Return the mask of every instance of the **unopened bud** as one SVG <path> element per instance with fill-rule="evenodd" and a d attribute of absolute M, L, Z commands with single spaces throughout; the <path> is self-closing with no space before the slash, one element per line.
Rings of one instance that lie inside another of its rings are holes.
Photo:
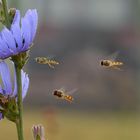
<path fill-rule="evenodd" d="M 44 131 L 44 127 L 41 125 L 34 125 L 32 128 L 33 136 L 34 140 L 45 140 L 45 137 L 44 134 L 45 136 Z"/>
<path fill-rule="evenodd" d="M 14 8 L 10 8 L 8 11 L 9 16 L 9 20 L 11 24 L 12 24 L 16 11 L 16 9 Z"/>

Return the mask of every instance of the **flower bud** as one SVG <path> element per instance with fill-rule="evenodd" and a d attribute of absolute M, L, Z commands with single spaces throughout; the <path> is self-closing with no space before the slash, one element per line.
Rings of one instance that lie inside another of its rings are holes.
<path fill-rule="evenodd" d="M 11 8 L 8 10 L 9 20 L 11 24 L 12 24 L 16 11 L 16 9 L 15 8 Z"/>
<path fill-rule="evenodd" d="M 33 136 L 34 140 L 45 140 L 44 135 L 44 127 L 41 125 L 34 125 L 32 128 Z"/>

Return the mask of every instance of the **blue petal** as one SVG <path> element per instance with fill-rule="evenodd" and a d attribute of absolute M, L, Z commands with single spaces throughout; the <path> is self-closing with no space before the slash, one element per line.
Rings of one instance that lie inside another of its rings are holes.
<path fill-rule="evenodd" d="M 11 26 L 11 30 L 9 30 L 6 28 L 3 29 L 0 34 L 0 59 L 4 59 L 13 55 L 15 55 L 21 52 L 28 50 L 28 49 L 32 43 L 33 40 L 35 36 L 38 22 L 38 17 L 36 9 L 32 9 L 34 10 L 28 10 L 25 15 L 24 18 L 23 17 L 20 24 L 20 11 L 18 10 L 17 9 Z"/>
<path fill-rule="evenodd" d="M 21 72 L 22 80 L 22 99 L 24 99 L 27 93 L 27 92 L 29 85 L 29 79 L 27 74 L 22 70 Z M 14 78 L 14 87 L 13 96 L 16 96 L 17 94 L 17 87 L 16 74 L 13 75 L 15 75 Z"/>
<path fill-rule="evenodd" d="M 1 33 L 2 37 L 2 38 L 8 46 L 11 51 L 13 51 L 13 54 L 17 53 L 16 44 L 13 36 L 11 32 L 6 28 L 5 27 Z"/>
<path fill-rule="evenodd" d="M 0 72 L 2 80 L 4 87 L 5 94 L 9 95 L 12 94 L 12 86 L 10 72 L 8 65 L 3 61 L 1 62 L 0 63 Z"/>
<path fill-rule="evenodd" d="M 0 50 L 5 54 L 7 54 L 12 53 L 8 47 L 6 43 L 2 38 L 0 35 Z"/>
<path fill-rule="evenodd" d="M 3 90 L 0 84 L 0 93 L 3 94 Z"/>
<path fill-rule="evenodd" d="M 37 28 L 38 21 L 38 17 L 37 10 L 35 9 L 31 10 L 28 10 L 25 15 L 25 17 L 29 22 L 31 29 L 31 42 L 32 42 L 35 36 Z"/>
<path fill-rule="evenodd" d="M 4 117 L 2 113 L 0 111 L 0 119 L 1 121 Z"/>
<path fill-rule="evenodd" d="M 29 86 L 29 78 L 27 74 L 25 72 L 21 71 L 22 79 L 22 98 L 24 99 L 27 93 Z"/>
<path fill-rule="evenodd" d="M 13 96 L 16 96 L 17 94 L 17 81 L 15 68 L 14 66 L 14 87 Z"/>
<path fill-rule="evenodd" d="M 17 50 L 20 51 L 22 47 L 22 39 L 21 30 L 19 24 L 13 24 L 11 27 L 11 31 L 13 35 L 18 46 L 16 46 Z"/>
<path fill-rule="evenodd" d="M 6 53 L 4 53 L 0 48 L 0 59 L 5 59 L 6 57 Z"/>
<path fill-rule="evenodd" d="M 21 21 L 22 27 L 22 33 L 24 41 L 25 42 L 22 50 L 24 51 L 27 50 L 30 45 L 31 41 L 30 43 L 31 38 L 30 40 L 31 36 L 31 32 L 30 25 L 28 20 L 24 18 L 23 17 Z"/>
<path fill-rule="evenodd" d="M 16 11 L 12 24 L 20 24 L 20 12 L 21 11 L 17 10 Z"/>

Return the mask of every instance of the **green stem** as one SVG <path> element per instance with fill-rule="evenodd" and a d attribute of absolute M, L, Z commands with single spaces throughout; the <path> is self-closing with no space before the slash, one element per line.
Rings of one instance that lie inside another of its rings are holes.
<path fill-rule="evenodd" d="M 22 89 L 21 74 L 21 69 L 15 64 L 16 75 L 17 79 L 17 86 L 18 100 L 17 101 L 19 113 L 19 118 L 17 124 L 16 122 L 17 127 L 17 131 L 19 140 L 24 140 L 23 135 L 23 124 L 22 113 L 23 109 L 22 96 Z"/>
<path fill-rule="evenodd" d="M 7 4 L 7 0 L 2 0 L 3 11 L 4 13 L 5 20 L 5 24 L 7 28 L 10 28 L 11 25 L 9 20 L 8 9 Z"/>
<path fill-rule="evenodd" d="M 18 122 L 16 122 L 16 126 L 17 130 L 18 140 L 20 140 L 20 136 L 21 138 L 20 133 L 20 127 L 18 126 L 20 126 Z"/>

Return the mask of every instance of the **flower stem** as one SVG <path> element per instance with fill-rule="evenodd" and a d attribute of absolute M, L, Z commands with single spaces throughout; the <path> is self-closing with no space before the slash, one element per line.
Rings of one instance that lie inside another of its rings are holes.
<path fill-rule="evenodd" d="M 23 135 L 23 124 L 22 113 L 23 109 L 22 98 L 22 89 L 21 74 L 21 69 L 15 64 L 16 75 L 17 81 L 17 89 L 18 97 L 17 101 L 19 113 L 19 117 L 17 123 L 16 124 L 17 128 L 18 138 L 20 140 L 24 140 Z"/>
<path fill-rule="evenodd" d="M 7 28 L 10 28 L 11 25 L 9 20 L 8 9 L 7 4 L 7 0 L 2 0 L 3 11 L 4 13 L 5 20 L 5 24 Z"/>
<path fill-rule="evenodd" d="M 20 127 L 19 122 L 16 122 L 16 126 L 17 130 L 18 140 L 20 140 L 20 136 L 21 138 L 20 133 L 20 129 L 19 125 Z"/>

